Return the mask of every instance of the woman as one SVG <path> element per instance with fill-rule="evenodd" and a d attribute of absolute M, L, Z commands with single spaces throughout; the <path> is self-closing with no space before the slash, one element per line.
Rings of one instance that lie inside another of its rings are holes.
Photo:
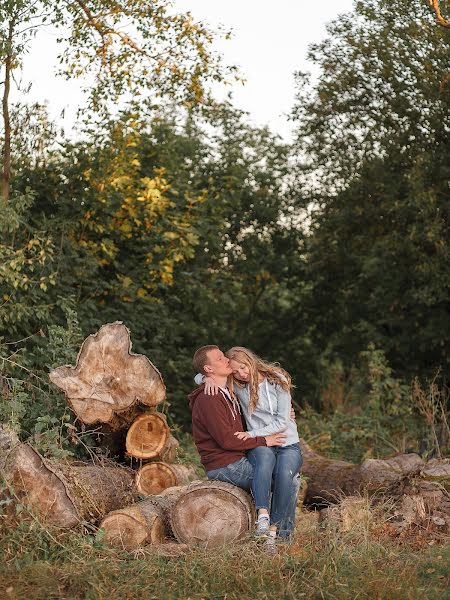
<path fill-rule="evenodd" d="M 274 541 L 281 522 L 287 513 L 289 504 L 292 500 L 292 479 L 299 472 L 302 462 L 296 423 L 290 419 L 291 407 L 291 379 L 288 373 L 280 367 L 264 361 L 250 350 L 242 347 L 233 347 L 226 354 L 230 361 L 230 367 L 234 370 L 227 387 L 238 397 L 247 425 L 248 431 L 235 433 L 241 440 L 250 437 L 269 435 L 283 430 L 287 437 L 283 446 L 266 447 L 262 446 L 249 451 L 247 457 L 254 469 L 252 491 L 258 513 L 255 534 L 259 536 L 268 536 Z M 218 393 L 213 381 L 205 378 L 205 393 Z"/>

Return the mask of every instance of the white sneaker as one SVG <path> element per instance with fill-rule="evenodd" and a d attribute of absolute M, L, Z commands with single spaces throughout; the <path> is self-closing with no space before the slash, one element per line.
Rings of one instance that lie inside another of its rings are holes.
<path fill-rule="evenodd" d="M 260 515 L 257 520 L 256 522 L 256 526 L 254 534 L 257 537 L 262 537 L 267 535 L 269 531 L 270 521 L 269 516 L 267 515 Z"/>

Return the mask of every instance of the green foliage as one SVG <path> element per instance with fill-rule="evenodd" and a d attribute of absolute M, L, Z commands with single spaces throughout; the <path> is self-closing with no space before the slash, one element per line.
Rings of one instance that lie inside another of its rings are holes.
<path fill-rule="evenodd" d="M 397 452 L 415 451 L 420 453 L 420 442 L 426 434 L 426 429 L 417 412 L 417 407 L 412 396 L 410 386 L 394 377 L 392 369 L 387 362 L 384 352 L 369 344 L 368 349 L 360 353 L 359 360 L 347 374 L 341 364 L 327 365 L 323 385 L 324 412 L 320 414 L 309 406 L 299 412 L 299 430 L 302 437 L 318 451 L 335 458 L 345 459 L 357 463 L 366 458 L 373 457 L 381 457 Z"/>
<path fill-rule="evenodd" d="M 298 76 L 299 94 L 294 115 L 298 125 L 297 151 L 302 158 L 299 173 L 303 191 L 298 207 L 308 211 L 311 236 L 305 242 L 306 264 L 300 265 L 296 276 L 299 295 L 295 310 L 311 325 L 309 336 L 313 338 L 317 354 L 332 360 L 342 360 L 348 370 L 358 355 L 370 342 L 384 351 L 397 376 L 409 380 L 413 375 L 430 376 L 440 365 L 447 374 L 449 337 L 448 288 L 450 259 L 448 242 L 450 151 L 449 141 L 450 89 L 447 78 L 449 32 L 435 26 L 425 3 L 420 0 L 398 2 L 395 11 L 388 0 L 356 2 L 354 12 L 339 18 L 329 26 L 327 39 L 311 47 L 310 60 L 321 69 L 319 79 L 312 89 L 305 82 L 304 76 Z M 314 371 L 308 369 L 311 386 Z"/>

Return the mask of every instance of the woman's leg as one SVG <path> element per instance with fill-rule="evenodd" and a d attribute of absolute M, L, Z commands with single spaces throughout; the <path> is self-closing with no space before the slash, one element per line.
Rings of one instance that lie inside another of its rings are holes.
<path fill-rule="evenodd" d="M 271 523 L 278 527 L 281 522 L 285 519 L 292 508 L 292 497 L 295 493 L 296 487 L 293 482 L 293 478 L 298 474 L 302 463 L 302 458 L 299 444 L 294 444 L 289 446 L 277 448 L 276 458 L 277 458 L 274 470 L 272 493 Z"/>
<path fill-rule="evenodd" d="M 247 452 L 247 457 L 253 468 L 252 492 L 258 514 L 261 512 L 268 514 L 269 508 L 273 474 L 276 461 L 275 455 L 271 447 L 259 446 Z"/>

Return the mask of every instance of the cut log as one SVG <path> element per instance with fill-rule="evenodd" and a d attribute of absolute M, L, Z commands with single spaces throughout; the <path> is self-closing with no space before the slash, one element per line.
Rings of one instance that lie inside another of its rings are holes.
<path fill-rule="evenodd" d="M 62 366 L 50 371 L 50 380 L 65 392 L 69 404 L 81 422 L 87 424 L 106 423 L 113 429 L 120 429 L 128 426 L 142 410 L 142 406 L 153 407 L 163 402 L 165 398 L 165 387 L 160 373 L 147 357 L 131 353 L 130 331 L 120 321 L 102 326 L 97 333 L 89 336 L 82 344 L 75 366 Z"/>
<path fill-rule="evenodd" d="M 19 444 L 13 448 L 6 460 L 3 473 L 7 482 L 13 489 L 14 497 L 46 521 L 58 526 L 71 528 L 82 522 L 89 522 L 95 524 L 108 512 L 130 503 L 135 498 L 133 490 L 134 471 L 118 466 L 98 466 L 90 464 L 58 463 L 44 459 L 37 451 L 27 444 Z"/>
<path fill-rule="evenodd" d="M 147 545 L 162 543 L 165 536 L 173 537 L 170 522 L 170 513 L 183 488 L 178 486 L 164 490 L 160 495 L 152 496 L 147 499 L 111 513 L 104 518 L 100 525 L 100 530 L 104 530 L 104 539 L 109 545 L 129 550 L 135 549 Z"/>
<path fill-rule="evenodd" d="M 99 526 L 105 531 L 104 540 L 108 545 L 121 548 L 126 550 L 130 550 L 147 545 L 163 543 L 166 533 L 162 512 L 158 507 L 150 503 L 141 502 L 112 512 L 105 517 Z"/>
<path fill-rule="evenodd" d="M 214 547 L 237 541 L 252 530 L 255 518 L 255 509 L 250 495 L 238 487 L 222 482 L 201 482 L 197 481 L 185 486 L 169 488 L 158 495 L 150 497 L 125 509 L 119 510 L 109 515 L 102 521 L 100 528 L 105 530 L 105 539 L 112 545 L 129 549 L 151 544 L 152 536 L 156 540 L 155 527 L 160 531 L 158 516 L 164 524 L 167 537 L 174 536 L 181 544 L 198 545 L 209 547 Z"/>
<path fill-rule="evenodd" d="M 176 451 L 179 445 L 177 441 L 170 433 L 165 416 L 160 413 L 144 413 L 135 420 L 128 431 L 126 439 L 126 447 L 128 455 L 135 458 L 146 460 L 161 460 L 164 462 L 170 462 L 176 459 Z"/>
<path fill-rule="evenodd" d="M 242 489 L 227 483 L 215 481 L 195 482 L 184 488 L 175 502 L 171 511 L 171 525 L 173 533 L 180 543 L 199 545 L 211 548 L 234 542 L 240 539 L 252 531 L 255 519 L 255 508 L 251 496 Z"/>
<path fill-rule="evenodd" d="M 401 482 L 404 478 L 420 472 L 424 466 L 424 462 L 417 454 L 403 454 L 384 460 L 368 459 L 359 465 L 354 464 L 339 460 L 326 458 L 315 453 L 302 439 L 301 442 L 302 452 L 304 460 L 301 473 L 308 478 L 308 489 L 306 501 L 310 503 L 335 502 L 342 496 L 353 495 L 365 490 L 370 493 L 387 492 Z"/>
<path fill-rule="evenodd" d="M 135 483 L 137 491 L 146 495 L 156 495 L 168 488 L 187 484 L 191 481 L 195 480 L 197 477 L 194 467 L 177 464 L 169 464 L 162 462 L 152 462 L 141 467 L 137 473 Z"/>

